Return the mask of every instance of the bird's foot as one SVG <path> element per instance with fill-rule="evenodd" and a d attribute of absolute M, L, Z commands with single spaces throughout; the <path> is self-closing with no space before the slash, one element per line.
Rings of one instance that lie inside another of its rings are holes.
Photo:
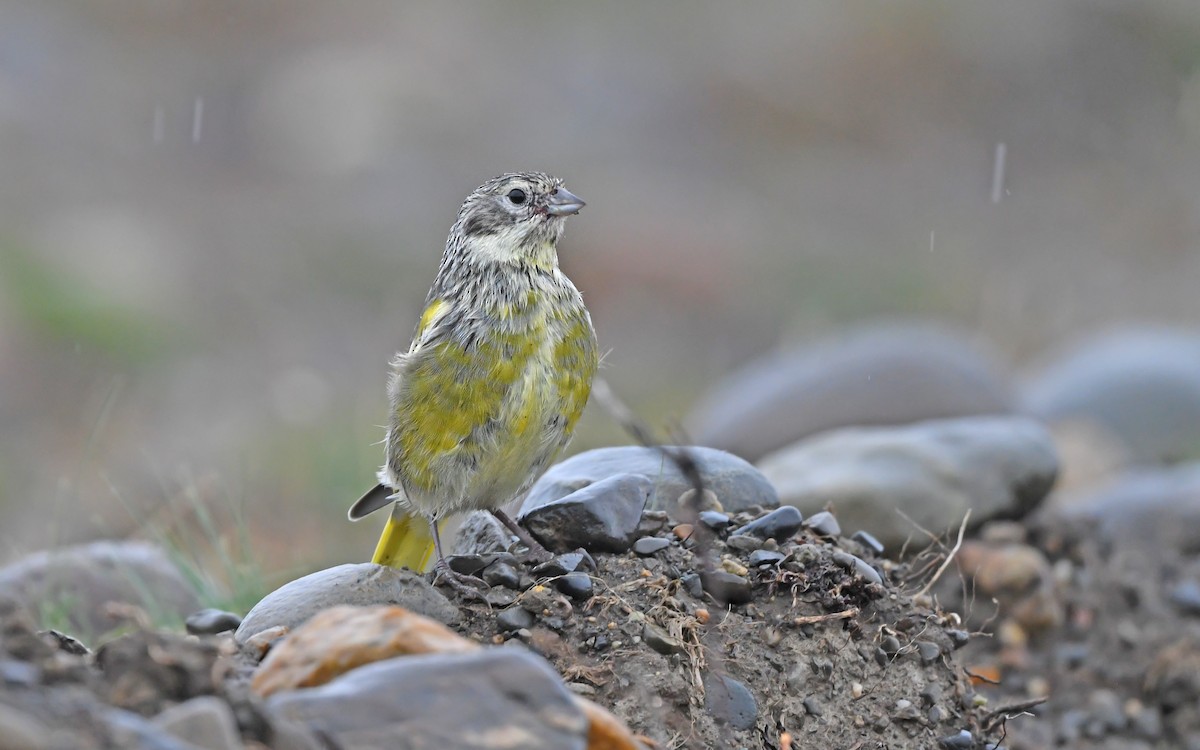
<path fill-rule="evenodd" d="M 484 593 L 490 589 L 487 583 L 481 579 L 474 576 L 459 573 L 451 569 L 444 558 L 435 563 L 433 581 L 434 586 L 443 584 L 448 586 L 465 599 L 486 602 Z"/>

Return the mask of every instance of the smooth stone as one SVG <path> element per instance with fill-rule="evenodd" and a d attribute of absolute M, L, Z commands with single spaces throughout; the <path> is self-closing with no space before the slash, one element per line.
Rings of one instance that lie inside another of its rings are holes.
<path fill-rule="evenodd" d="M 1184 613 L 1190 615 L 1200 615 L 1200 582 L 1189 578 L 1176 584 L 1171 588 L 1168 596 L 1171 603 Z"/>
<path fill-rule="evenodd" d="M 532 627 L 535 621 L 534 615 L 527 610 L 520 606 L 512 606 L 501 611 L 497 616 L 497 626 L 503 632 L 509 632 Z"/>
<path fill-rule="evenodd" d="M 771 565 L 778 565 L 787 557 L 783 553 L 776 551 L 759 549 L 751 553 L 748 559 L 748 564 L 752 567 Z"/>
<path fill-rule="evenodd" d="M 508 589 L 516 590 L 520 588 L 521 581 L 519 572 L 507 562 L 500 561 L 492 564 L 485 568 L 482 575 L 483 580 L 491 587 L 502 586 Z"/>
<path fill-rule="evenodd" d="M 537 576 L 559 576 L 578 571 L 596 572 L 597 567 L 593 558 L 585 550 L 575 550 L 577 551 L 557 555 L 550 560 L 535 567 L 532 572 Z"/>
<path fill-rule="evenodd" d="M 236 614 L 218 609 L 208 608 L 189 615 L 185 621 L 185 628 L 189 634 L 198 635 L 213 635 L 232 630 L 236 630 L 241 623 L 242 618 Z"/>
<path fill-rule="evenodd" d="M 731 549 L 742 552 L 750 552 L 762 548 L 764 540 L 758 537 L 744 534 L 737 533 L 729 536 L 725 541 L 726 546 Z"/>
<path fill-rule="evenodd" d="M 446 557 L 446 562 L 452 571 L 467 576 L 477 577 L 491 560 L 487 557 L 477 554 L 454 554 Z"/>
<path fill-rule="evenodd" d="M 174 736 L 206 750 L 242 750 L 243 745 L 233 712 L 226 702 L 214 696 L 200 696 L 188 700 L 166 709 L 155 717 L 151 723 Z"/>
<path fill-rule="evenodd" d="M 1121 440 L 1135 463 L 1150 464 L 1200 458 L 1200 330 L 1148 326 L 1113 331 L 1086 338 L 1045 364 L 1027 383 L 1023 401 L 1029 413 L 1053 422 L 1084 422 L 1098 426 Z"/>
<path fill-rule="evenodd" d="M 776 509 L 765 515 L 737 529 L 737 535 L 755 537 L 762 540 L 773 538 L 780 542 L 787 540 L 803 526 L 803 517 L 800 511 L 791 505 L 787 505 Z"/>
<path fill-rule="evenodd" d="M 1058 461 L 1051 435 L 1041 424 L 1024 417 L 975 417 L 922 423 L 903 427 L 851 428 L 812 437 L 762 459 L 759 466 L 779 490 L 781 502 L 814 514 L 827 505 L 836 506 L 841 523 L 869 530 L 887 547 L 899 547 L 915 530 L 902 516 L 901 512 L 919 526 L 937 535 L 956 529 L 970 509 L 972 529 L 997 517 L 1017 517 L 1030 512 L 1045 498 L 1057 477 Z"/>
<path fill-rule="evenodd" d="M 716 511 L 702 511 L 698 517 L 700 522 L 707 527 L 716 532 L 721 532 L 728 528 L 731 523 L 731 519 L 729 515 L 725 513 Z"/>
<path fill-rule="evenodd" d="M 465 516 L 454 535 L 453 552 L 457 555 L 489 555 L 507 551 L 515 539 L 511 532 L 491 513 L 486 511 L 475 511 Z"/>
<path fill-rule="evenodd" d="M 833 553 L 831 559 L 840 566 L 849 571 L 857 574 L 870 583 L 882 584 L 882 579 L 879 573 L 868 563 L 856 556 L 845 552 L 840 551 Z"/>
<path fill-rule="evenodd" d="M 757 716 L 757 704 L 753 696 L 744 684 L 726 675 L 709 673 L 704 675 L 703 680 L 705 691 L 705 710 L 719 723 L 726 724 L 736 729 L 745 730 L 752 728 L 755 724 Z"/>
<path fill-rule="evenodd" d="M 972 750 L 975 746 L 975 742 L 971 732 L 964 729 L 955 734 L 939 738 L 938 742 L 938 746 L 944 750 Z"/>
<path fill-rule="evenodd" d="M 543 502 L 534 502 L 532 491 L 523 505 L 517 519 L 546 547 L 553 550 L 564 551 L 580 547 L 589 550 L 620 553 L 629 549 L 637 535 L 642 513 L 653 487 L 651 480 L 641 474 L 623 473 L 601 479 L 565 495 L 550 499 L 546 495 Z"/>
<path fill-rule="evenodd" d="M 659 653 L 668 656 L 683 650 L 682 642 L 672 637 L 660 627 L 652 623 L 648 622 L 643 626 L 642 637 L 647 646 Z"/>
<path fill-rule="evenodd" d="M 588 574 L 581 572 L 572 572 L 555 579 L 554 586 L 560 592 L 577 601 L 589 599 L 593 594 L 593 583 L 591 578 Z"/>
<path fill-rule="evenodd" d="M 872 551 L 875 555 L 879 556 L 883 554 L 885 550 L 884 546 L 875 536 L 864 530 L 858 530 L 851 536 L 852 540 L 857 542 Z"/>
<path fill-rule="evenodd" d="M 106 612 L 107 606 L 113 602 L 133 604 L 145 610 L 182 619 L 203 607 L 194 589 L 165 551 L 157 545 L 141 541 L 98 541 L 87 544 L 37 552 L 21 557 L 0 569 L 0 598 L 13 600 L 31 613 L 64 608 L 72 631 L 85 636 L 105 634 L 115 626 Z"/>
<path fill-rule="evenodd" d="M 635 542 L 633 546 L 633 551 L 640 556 L 650 556 L 671 546 L 670 540 L 662 537 L 643 537 Z"/>
<path fill-rule="evenodd" d="M 688 573 L 681 577 L 680 581 L 685 590 L 695 599 L 702 599 L 704 594 L 703 583 L 699 574 L 695 573 Z"/>
<path fill-rule="evenodd" d="M 1056 499 L 1055 506 L 1045 513 L 1044 526 L 1057 527 L 1061 521 L 1079 529 L 1081 534 L 1098 537 L 1101 541 L 1132 547 L 1145 547 L 1154 552 L 1167 548 L 1174 549 L 1186 555 L 1194 555 L 1198 547 L 1194 530 L 1200 526 L 1200 461 L 1168 468 L 1132 470 L 1114 482 L 1099 489 L 1084 491 Z"/>
<path fill-rule="evenodd" d="M 679 513 L 677 500 L 685 492 L 693 488 L 690 481 L 680 473 L 677 466 L 658 449 L 638 446 L 623 446 L 598 449 L 578 454 L 552 467 L 534 485 L 522 506 L 522 514 L 532 508 L 564 497 L 586 486 L 617 475 L 633 473 L 648 477 L 652 483 L 651 493 L 646 508 L 675 514 Z M 690 457 L 696 464 L 705 486 L 719 497 L 724 511 L 734 513 L 754 507 L 773 508 L 779 505 L 776 489 L 753 465 L 733 454 L 707 447 L 691 446 L 686 448 Z M 669 446 L 673 450 L 679 450 L 679 446 Z"/>
<path fill-rule="evenodd" d="M 936 663 L 941 656 L 941 648 L 935 643 L 928 641 L 917 641 L 915 644 L 917 649 L 917 653 L 919 658 L 923 664 L 928 665 Z"/>
<path fill-rule="evenodd" d="M 590 722 L 572 694 L 545 660 L 523 649 L 497 648 L 458 654 L 434 654 L 396 658 L 359 667 L 318 688 L 277 693 L 267 700 L 268 709 L 318 729 L 340 748 L 400 747 L 553 750 L 585 750 Z"/>
<path fill-rule="evenodd" d="M 751 584 L 746 578 L 723 571 L 712 571 L 714 572 L 701 574 L 700 578 L 703 590 L 719 602 L 733 605 L 749 603 L 753 598 Z"/>
<path fill-rule="evenodd" d="M 245 617 L 235 633 L 235 641 L 241 645 L 258 632 L 280 625 L 293 630 L 318 612 L 339 605 L 365 606 L 383 604 L 396 604 L 446 624 L 458 623 L 460 611 L 420 575 L 411 571 L 396 569 L 371 563 L 340 565 L 304 576 L 277 589 L 258 602 Z"/>
<path fill-rule="evenodd" d="M 729 376 L 701 400 L 684 422 L 700 444 L 723 448 L 752 461 L 813 434 L 850 426 L 905 424 L 925 420 L 985 414 L 1011 413 L 1015 407 L 1014 393 L 998 360 L 964 333 L 936 323 L 869 325 L 791 351 L 768 355 Z"/>
<path fill-rule="evenodd" d="M 831 537 L 838 537 L 841 533 L 841 528 L 839 523 L 832 513 L 825 511 L 821 511 L 808 517 L 804 523 L 805 527 L 822 536 Z"/>

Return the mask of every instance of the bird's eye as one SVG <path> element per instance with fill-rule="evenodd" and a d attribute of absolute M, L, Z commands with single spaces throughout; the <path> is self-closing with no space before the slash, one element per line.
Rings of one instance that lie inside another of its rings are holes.
<path fill-rule="evenodd" d="M 506 194 L 508 198 L 514 205 L 521 205 L 526 201 L 527 197 L 525 192 L 520 189 L 513 189 Z"/>

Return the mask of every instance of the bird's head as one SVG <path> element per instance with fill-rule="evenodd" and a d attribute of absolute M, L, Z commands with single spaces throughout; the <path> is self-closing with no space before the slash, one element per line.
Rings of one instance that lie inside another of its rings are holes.
<path fill-rule="evenodd" d="M 576 214 L 586 203 L 565 189 L 561 180 L 541 172 L 505 173 L 488 181 L 475 190 L 464 202 L 452 233 L 467 245 L 468 251 L 482 257 L 504 261 L 527 260 L 538 264 L 555 262 L 555 246 L 562 233 L 565 217 Z"/>

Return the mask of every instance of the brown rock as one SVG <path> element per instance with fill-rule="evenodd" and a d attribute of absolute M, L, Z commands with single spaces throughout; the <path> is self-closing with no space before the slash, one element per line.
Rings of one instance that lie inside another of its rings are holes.
<path fill-rule="evenodd" d="M 645 750 L 646 746 L 635 738 L 623 721 L 604 708 L 586 699 L 577 697 L 574 701 L 590 722 L 587 750 Z"/>
<path fill-rule="evenodd" d="M 281 690 L 321 685 L 356 667 L 400 655 L 438 653 L 462 653 L 480 648 L 477 644 L 458 635 L 436 621 L 395 606 L 356 607 L 342 606 L 323 611 L 295 630 L 270 651 L 252 680 L 252 690 L 265 697 Z"/>

